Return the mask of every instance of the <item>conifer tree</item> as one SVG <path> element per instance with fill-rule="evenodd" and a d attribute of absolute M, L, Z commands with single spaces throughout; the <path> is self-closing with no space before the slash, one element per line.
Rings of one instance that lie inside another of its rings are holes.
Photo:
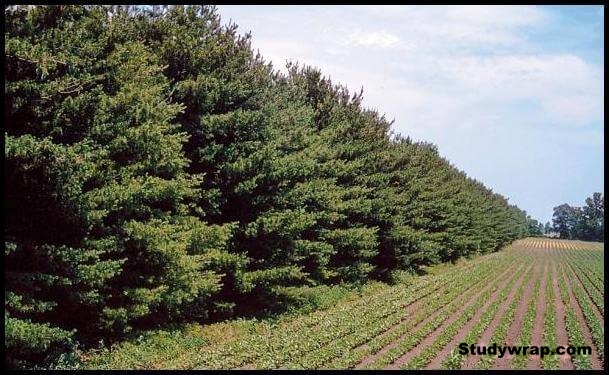
<path fill-rule="evenodd" d="M 239 35 L 235 24 L 223 25 L 214 6 L 13 6 L 5 8 L 5 258 L 5 343 L 10 367 L 45 365 L 77 343 L 85 346 L 124 338 L 127 333 L 177 322 L 204 322 L 244 313 L 260 313 L 282 298 L 287 286 L 366 282 L 372 278 L 390 280 L 393 272 L 493 251 L 530 232 L 532 219 L 507 199 L 464 174 L 439 155 L 436 146 L 391 133 L 391 122 L 374 110 L 362 108 L 363 92 L 353 94 L 312 67 L 289 64 L 287 75 L 279 72 L 252 50 L 250 35 Z M 582 212 L 589 229 L 579 231 L 597 239 L 602 231 L 602 196 L 593 195 Z"/>
<path fill-rule="evenodd" d="M 219 291 L 221 274 L 215 268 L 237 260 L 225 252 L 231 228 L 227 226 L 209 226 L 190 214 L 197 197 L 201 177 L 185 173 L 188 162 L 181 148 L 187 137 L 172 121 L 184 107 L 167 101 L 168 83 L 157 57 L 137 42 L 111 43 L 112 37 L 96 28 L 106 16 L 102 8 L 59 7 L 37 7 L 30 11 L 16 10 L 8 24 L 7 55 L 6 161 L 5 184 L 7 191 L 5 216 L 7 220 L 6 289 L 5 316 L 22 322 L 9 325 L 11 341 L 8 345 L 28 345 L 27 331 L 18 327 L 25 325 L 52 325 L 68 331 L 76 330 L 79 339 L 119 335 L 137 327 L 188 317 L 205 317 L 213 294 Z M 34 341 L 30 345 L 42 354 L 50 345 Z"/>

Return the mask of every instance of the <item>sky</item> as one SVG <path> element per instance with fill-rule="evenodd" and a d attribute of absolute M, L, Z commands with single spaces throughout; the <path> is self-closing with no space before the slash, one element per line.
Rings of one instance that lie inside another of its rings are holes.
<path fill-rule="evenodd" d="M 552 220 L 553 207 L 563 203 L 580 206 L 595 191 L 603 192 L 604 103 L 604 6 L 248 6 L 224 5 L 217 7 L 224 23 L 233 22 L 239 25 L 239 33 L 252 32 L 252 44 L 276 69 L 284 71 L 287 60 L 317 67 L 326 75 L 353 91 L 364 90 L 363 105 L 395 120 L 392 132 L 437 144 L 440 153 L 458 168 L 528 212 L 534 218 L 544 222 Z"/>

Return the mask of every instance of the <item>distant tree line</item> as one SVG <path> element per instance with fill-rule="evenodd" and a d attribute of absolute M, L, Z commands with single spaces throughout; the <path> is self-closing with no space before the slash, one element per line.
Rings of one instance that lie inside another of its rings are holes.
<path fill-rule="evenodd" d="M 390 133 L 391 121 L 361 105 L 362 93 L 351 94 L 313 68 L 290 64 L 286 74 L 279 73 L 250 48 L 250 35 L 237 35 L 236 25 L 223 26 L 215 8 L 207 6 L 138 7 L 74 6 L 12 6 L 5 9 L 5 162 L 4 166 L 5 266 L 5 343 L 7 363 L 11 368 L 47 364 L 77 342 L 85 346 L 121 339 L 134 332 L 173 323 L 209 321 L 264 310 L 274 301 L 289 298 L 289 286 L 365 282 L 371 279 L 391 281 L 394 272 L 494 251 L 531 232 L 531 220 L 523 211 L 440 157 L 435 146 Z"/>
<path fill-rule="evenodd" d="M 588 241 L 597 241 L 604 242 L 604 196 L 601 192 L 596 192 L 590 197 L 586 198 L 584 207 L 574 207 L 567 204 L 562 204 L 554 208 L 553 217 L 553 231 L 559 234 L 562 239 L 574 239 Z"/>
<path fill-rule="evenodd" d="M 528 231 L 528 235 L 534 237 L 539 236 L 543 236 L 546 232 L 546 227 L 543 223 L 539 222 L 535 219 L 531 218 L 528 214 L 526 217 Z"/>

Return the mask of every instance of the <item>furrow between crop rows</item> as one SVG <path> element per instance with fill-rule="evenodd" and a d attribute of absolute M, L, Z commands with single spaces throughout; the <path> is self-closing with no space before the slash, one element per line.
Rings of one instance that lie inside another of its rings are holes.
<path fill-rule="evenodd" d="M 450 343 L 450 342 L 459 332 L 468 331 L 470 326 L 480 320 L 480 316 L 491 311 L 490 315 L 494 315 L 498 308 L 501 302 L 516 292 L 518 286 L 524 278 L 526 271 L 524 272 L 518 272 L 495 292 L 491 296 L 488 300 L 479 302 L 465 310 L 457 319 L 452 321 L 439 330 L 437 330 L 442 332 L 428 345 L 424 345 L 424 349 L 418 348 L 412 352 L 415 355 L 410 358 L 405 356 L 395 362 L 402 369 L 422 369 L 435 357 L 437 352 Z M 526 267 L 532 267 L 531 265 Z"/>
<path fill-rule="evenodd" d="M 587 328 L 582 316 L 581 320 L 578 311 L 578 306 L 570 286 L 570 281 L 564 269 L 561 266 L 561 271 L 559 275 L 559 285 L 564 292 L 560 292 L 566 307 L 566 313 L 565 315 L 567 331 L 569 336 L 569 345 L 571 346 L 578 347 L 593 344 L 591 339 L 587 344 L 584 335 L 584 328 Z M 593 356 L 588 356 L 581 353 L 575 353 L 572 357 L 573 364 L 577 370 L 586 369 L 590 369 L 594 367 L 593 361 L 595 352 L 593 350 Z M 600 368 L 600 360 L 597 359 L 597 364 L 596 368 Z"/>
<path fill-rule="evenodd" d="M 358 368 L 364 367 L 369 363 L 373 361 L 391 348 L 391 344 L 400 340 L 403 336 L 425 324 L 425 322 L 435 318 L 438 314 L 446 314 L 455 310 L 474 295 L 481 293 L 477 283 L 493 273 L 494 267 L 480 274 L 478 278 L 473 279 L 469 279 L 465 277 L 461 278 L 462 282 L 456 285 L 451 293 L 439 296 L 430 301 L 419 311 L 414 315 L 388 331 L 374 337 L 370 340 L 352 350 L 344 352 L 325 368 L 347 368 L 358 365 Z M 351 343 L 351 345 L 358 345 L 366 340 L 361 339 L 356 343 Z M 505 273 L 514 266 L 510 265 L 504 272 Z M 468 286 L 463 290 L 464 286 Z"/>
<path fill-rule="evenodd" d="M 392 362 L 389 368 L 403 368 L 412 363 L 424 365 L 429 361 L 425 361 L 429 355 L 429 351 L 427 349 L 433 345 L 439 346 L 442 341 L 447 340 L 448 343 L 458 328 L 462 327 L 465 323 L 473 318 L 480 312 L 485 310 L 497 297 L 506 287 L 505 280 L 495 279 L 491 288 L 487 290 L 475 300 L 462 307 L 459 312 L 452 315 L 446 319 L 431 327 L 430 331 L 424 337 L 422 341 L 417 343 L 416 347 L 413 345 L 404 350 L 402 355 Z M 518 270 L 508 280 L 507 285 L 511 285 L 516 279 L 522 266 L 520 265 Z M 440 346 L 437 350 L 441 350 Z"/>

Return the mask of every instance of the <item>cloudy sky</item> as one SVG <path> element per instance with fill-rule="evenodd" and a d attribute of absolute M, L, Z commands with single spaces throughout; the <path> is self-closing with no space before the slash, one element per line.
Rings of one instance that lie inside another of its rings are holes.
<path fill-rule="evenodd" d="M 223 22 L 235 21 L 242 32 L 251 31 L 255 48 L 278 69 L 285 70 L 285 61 L 294 61 L 318 67 L 334 81 L 344 84 L 352 90 L 364 89 L 364 105 L 377 110 L 395 121 L 393 130 L 419 140 L 430 141 L 438 145 L 440 154 L 448 158 L 455 166 L 503 195 L 541 221 L 551 220 L 553 206 L 563 203 L 582 205 L 585 198 L 595 191 L 603 191 L 604 8 L 599 6 L 269 6 L 218 6 Z"/>

